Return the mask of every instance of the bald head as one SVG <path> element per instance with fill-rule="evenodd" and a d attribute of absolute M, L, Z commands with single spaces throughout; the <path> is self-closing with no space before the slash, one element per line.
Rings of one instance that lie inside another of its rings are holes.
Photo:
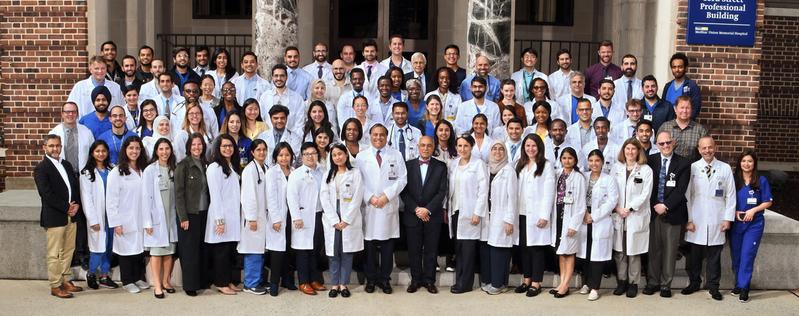
<path fill-rule="evenodd" d="M 711 163 L 714 158 L 716 147 L 715 142 L 713 138 L 709 136 L 705 136 L 700 138 L 698 142 L 698 149 L 702 157 L 706 162 Z"/>
<path fill-rule="evenodd" d="M 475 70 L 478 76 L 483 77 L 487 77 L 489 69 L 490 69 L 490 60 L 486 57 L 482 55 L 478 55 L 475 61 Z"/>
<path fill-rule="evenodd" d="M 331 71 L 333 75 L 335 80 L 340 81 L 344 80 L 346 73 L 346 65 L 342 59 L 337 59 L 333 61 L 332 66 L 332 70 Z"/>

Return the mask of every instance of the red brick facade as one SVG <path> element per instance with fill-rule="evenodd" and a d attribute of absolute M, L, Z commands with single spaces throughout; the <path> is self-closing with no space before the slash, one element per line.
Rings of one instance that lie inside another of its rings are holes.
<path fill-rule="evenodd" d="M 707 126 L 719 146 L 717 153 L 722 159 L 731 162 L 746 148 L 754 148 L 757 139 L 755 131 L 758 112 L 758 97 L 760 82 L 761 68 L 758 63 L 762 55 L 764 15 L 765 9 L 764 0 L 757 0 L 756 30 L 755 47 L 741 47 L 706 45 L 686 45 L 687 0 L 680 0 L 678 6 L 678 29 L 676 37 L 676 51 L 685 52 L 690 60 L 689 76 L 697 81 L 702 91 L 702 111 L 697 121 Z"/>
<path fill-rule="evenodd" d="M 0 46 L 4 50 L 0 58 L 0 69 L 2 76 L 2 87 L 0 92 L 2 112 L 2 124 L 4 139 L 3 147 L 8 148 L 4 165 L 5 176 L 11 178 L 29 178 L 35 165 L 42 158 L 41 136 L 50 130 L 59 119 L 61 106 L 75 82 L 86 77 L 87 48 L 88 40 L 87 1 L 0 1 Z"/>
<path fill-rule="evenodd" d="M 756 126 L 757 134 L 757 142 L 756 147 L 761 159 L 776 162 L 799 162 L 799 115 L 799 67 L 799 17 L 768 16 L 764 18 L 762 56 L 759 62 L 762 73 L 760 83 L 758 117 Z"/>

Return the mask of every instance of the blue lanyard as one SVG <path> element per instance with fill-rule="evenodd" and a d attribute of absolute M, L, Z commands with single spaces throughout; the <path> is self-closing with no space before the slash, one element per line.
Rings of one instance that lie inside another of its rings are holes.
<path fill-rule="evenodd" d="M 480 109 L 476 103 L 475 101 L 474 103 L 477 114 L 481 114 L 481 110 Z"/>

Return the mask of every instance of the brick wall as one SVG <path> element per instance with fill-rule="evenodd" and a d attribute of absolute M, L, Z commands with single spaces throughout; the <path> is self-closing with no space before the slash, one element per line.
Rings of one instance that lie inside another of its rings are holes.
<path fill-rule="evenodd" d="M 757 143 L 756 147 L 762 160 L 777 162 L 799 162 L 799 104 L 799 99 L 796 94 L 799 90 L 799 17 L 765 16 L 763 28 L 763 36 L 762 57 L 759 62 L 761 69 L 761 81 L 758 99 L 759 107 L 756 127 L 757 133 Z"/>
<path fill-rule="evenodd" d="M 65 100 L 74 83 L 86 77 L 87 48 L 88 38 L 87 4 L 85 0 L 71 1 L 10 1 L 0 0 L 0 47 L 5 48 L 0 60 L 2 72 L 2 124 L 4 136 L 3 147 L 8 148 L 4 165 L 5 173 L 9 181 L 14 178 L 30 181 L 34 166 L 41 158 L 43 153 L 40 146 L 41 135 L 49 131 L 59 119 L 60 106 Z"/>

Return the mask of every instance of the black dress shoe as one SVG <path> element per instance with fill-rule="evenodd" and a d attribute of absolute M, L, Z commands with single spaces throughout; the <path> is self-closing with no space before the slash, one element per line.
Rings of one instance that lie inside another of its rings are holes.
<path fill-rule="evenodd" d="M 198 294 L 196 290 L 187 290 L 185 291 L 186 295 L 194 297 Z"/>
<path fill-rule="evenodd" d="M 451 287 L 450 292 L 453 294 L 461 294 L 469 292 L 458 287 L 453 287 L 455 286 Z"/>
<path fill-rule="evenodd" d="M 553 295 L 557 293 L 558 292 L 557 289 L 550 289 L 548 293 Z"/>
<path fill-rule="evenodd" d="M 741 290 L 740 295 L 739 293 L 738 299 L 741 303 L 745 303 L 749 302 L 749 290 Z"/>
<path fill-rule="evenodd" d="M 176 290 L 173 288 L 163 288 L 166 293 L 172 294 L 176 293 Z"/>
<path fill-rule="evenodd" d="M 672 297 L 672 293 L 670 289 L 665 287 L 660 289 L 660 296 L 664 298 L 668 298 Z"/>
<path fill-rule="evenodd" d="M 436 294 L 438 293 L 438 289 L 437 288 L 434 284 L 430 284 L 426 286 L 428 292 L 432 294 Z"/>
<path fill-rule="evenodd" d="M 388 282 L 384 282 L 381 287 L 382 290 L 384 294 L 392 294 L 393 292 L 393 290 L 391 286 Z"/>
<path fill-rule="evenodd" d="M 328 294 L 328 295 L 330 298 L 334 298 L 338 296 L 339 292 L 339 290 L 337 289 L 331 289 Z"/>
<path fill-rule="evenodd" d="M 536 287 L 530 286 L 525 295 L 528 297 L 534 297 L 540 294 L 541 290 L 540 287 Z"/>
<path fill-rule="evenodd" d="M 413 282 L 408 286 L 406 291 L 409 293 L 416 293 L 419 288 L 420 287 L 418 283 L 415 283 Z"/>
<path fill-rule="evenodd" d="M 158 299 L 164 299 L 165 297 L 165 296 L 164 292 L 159 293 L 161 294 L 155 292 L 155 289 L 154 292 L 154 297 Z"/>
<path fill-rule="evenodd" d="M 531 285 L 523 283 L 522 284 L 516 287 L 514 291 L 515 293 L 519 293 L 519 294 L 527 292 Z"/>
<path fill-rule="evenodd" d="M 285 284 L 280 285 L 288 290 L 294 291 L 298 290 L 298 287 L 293 283 L 283 283 Z"/>
<path fill-rule="evenodd" d="M 359 285 L 364 285 L 366 282 L 366 276 L 364 272 L 357 272 L 356 274 Z"/>
<path fill-rule="evenodd" d="M 570 292 L 568 289 L 566 292 L 562 294 L 556 291 L 554 295 L 555 298 L 563 298 L 569 295 L 570 293 Z"/>
<path fill-rule="evenodd" d="M 373 293 L 375 290 L 375 284 L 373 283 L 367 283 L 364 289 L 366 293 Z"/>
<path fill-rule="evenodd" d="M 633 298 L 637 296 L 638 290 L 637 284 L 629 284 L 626 292 L 626 296 L 629 298 Z"/>
<path fill-rule="evenodd" d="M 722 294 L 720 293 L 718 289 L 712 289 L 708 291 L 710 292 L 709 293 L 713 299 L 717 301 L 721 301 L 723 298 Z"/>
<path fill-rule="evenodd" d="M 690 285 L 682 289 L 681 292 L 682 295 L 688 295 L 692 294 L 700 289 L 700 285 L 696 284 L 688 284 Z"/>
<path fill-rule="evenodd" d="M 279 288 L 279 286 L 273 286 L 269 287 L 269 292 L 270 296 L 274 297 L 278 296 Z"/>
<path fill-rule="evenodd" d="M 659 291 L 659 286 L 649 285 L 647 285 L 642 291 L 641 293 L 645 295 L 652 295 Z"/>
<path fill-rule="evenodd" d="M 628 281 L 624 280 L 621 280 L 617 281 L 617 286 L 615 290 L 613 291 L 613 295 L 619 296 L 625 294 L 627 291 L 628 285 Z"/>
<path fill-rule="evenodd" d="M 347 298 L 351 296 L 351 293 L 348 288 L 345 288 L 339 291 L 342 297 Z"/>

